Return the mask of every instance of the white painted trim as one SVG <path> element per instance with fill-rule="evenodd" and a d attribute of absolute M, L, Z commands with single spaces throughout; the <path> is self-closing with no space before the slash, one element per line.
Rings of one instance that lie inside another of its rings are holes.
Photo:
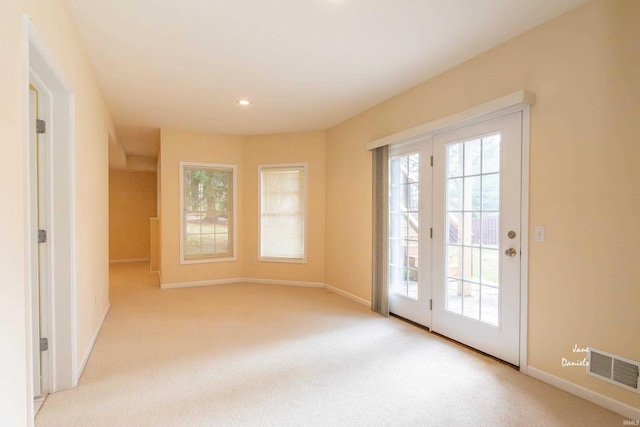
<path fill-rule="evenodd" d="M 70 201 L 70 229 L 71 227 L 70 258 L 71 307 L 73 308 L 71 315 L 72 343 L 72 358 L 71 365 L 76 367 L 77 359 L 77 295 L 76 291 L 77 287 L 77 249 L 76 244 L 77 240 L 76 213 L 76 166 L 75 143 L 75 95 L 71 94 L 69 100 L 69 106 L 70 130 L 69 139 L 70 161 L 70 187 L 71 194 Z M 80 378 L 76 375 L 72 380 L 72 387 L 76 387 Z"/>
<path fill-rule="evenodd" d="M 532 366 L 527 366 L 527 373 L 528 375 L 541 381 L 607 409 L 617 413 L 626 417 L 630 420 L 640 420 L 640 409 L 616 400 L 561 378 L 548 373 Z"/>
<path fill-rule="evenodd" d="M 94 334 L 91 339 L 88 347 L 83 358 L 81 363 L 76 372 L 76 378 L 79 380 L 85 368 L 91 353 L 93 350 L 96 341 L 99 335 L 111 307 L 111 303 L 108 303 L 97 328 Z"/>
<path fill-rule="evenodd" d="M 325 284 L 324 287 L 328 290 L 339 295 L 366 306 L 371 308 L 371 301 L 360 297 L 332 286 Z"/>
<path fill-rule="evenodd" d="M 461 112 L 420 125 L 405 130 L 370 142 L 366 144 L 366 149 L 371 150 L 383 146 L 409 140 L 413 138 L 422 136 L 437 130 L 441 131 L 449 127 L 480 117 L 521 104 L 535 104 L 535 94 L 525 90 L 521 90 L 502 97 L 485 103 Z"/>
<path fill-rule="evenodd" d="M 169 284 L 161 284 L 161 289 L 183 288 L 188 287 L 207 286 L 240 283 L 251 283 L 260 284 L 307 287 L 323 288 L 327 285 L 317 282 L 292 281 L 273 279 L 245 278 L 230 278 L 228 279 L 223 279 L 202 281 L 190 282 L 185 282 Z"/>
<path fill-rule="evenodd" d="M 246 280 L 245 279 L 239 278 L 231 278 L 227 279 L 210 280 L 189 282 L 170 283 L 166 284 L 161 282 L 161 289 L 168 289 L 183 288 L 205 286 L 210 286 L 227 284 L 240 283 Z"/>
<path fill-rule="evenodd" d="M 528 362 L 528 272 L 529 250 L 529 193 L 530 171 L 530 105 L 524 105 L 522 112 L 522 136 L 521 140 L 522 144 L 521 185 L 521 225 L 520 229 L 521 235 L 520 247 L 521 263 L 520 290 L 520 363 L 519 368 L 522 373 L 527 374 Z"/>
<path fill-rule="evenodd" d="M 326 285 L 322 283 L 316 282 L 292 281 L 281 280 L 273 279 L 252 279 L 244 279 L 242 280 L 248 283 L 265 284 L 270 285 L 293 286 L 303 287 L 320 288 L 324 288 Z"/>
<path fill-rule="evenodd" d="M 112 264 L 129 263 L 148 262 L 150 261 L 150 258 L 137 258 L 135 259 L 122 259 L 110 260 L 109 263 Z"/>

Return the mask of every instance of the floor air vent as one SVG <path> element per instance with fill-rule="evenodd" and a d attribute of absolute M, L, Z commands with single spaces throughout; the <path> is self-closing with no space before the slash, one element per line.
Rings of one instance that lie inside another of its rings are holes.
<path fill-rule="evenodd" d="M 587 373 L 595 377 L 640 394 L 639 382 L 640 370 L 640 363 L 627 359 L 599 350 L 590 347 L 588 353 L 588 360 Z"/>

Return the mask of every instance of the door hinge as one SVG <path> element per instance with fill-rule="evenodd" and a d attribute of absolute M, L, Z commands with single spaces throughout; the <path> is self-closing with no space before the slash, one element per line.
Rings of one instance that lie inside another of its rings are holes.
<path fill-rule="evenodd" d="M 40 338 L 40 351 L 47 351 L 48 349 L 48 339 L 46 338 Z"/>
<path fill-rule="evenodd" d="M 44 134 L 46 130 L 46 122 L 43 120 L 36 119 L 36 133 L 39 134 Z"/>
<path fill-rule="evenodd" d="M 433 228 L 430 228 L 430 238 L 433 238 Z"/>
<path fill-rule="evenodd" d="M 45 243 L 47 240 L 46 230 L 38 230 L 38 243 Z"/>
<path fill-rule="evenodd" d="M 433 156 L 430 156 L 430 166 L 433 166 L 434 163 Z"/>
<path fill-rule="evenodd" d="M 429 308 L 431 311 L 432 309 L 432 299 L 430 299 Z"/>

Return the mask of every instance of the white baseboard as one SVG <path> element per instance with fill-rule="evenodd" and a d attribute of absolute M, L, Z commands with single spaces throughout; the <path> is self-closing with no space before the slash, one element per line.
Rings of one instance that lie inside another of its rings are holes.
<path fill-rule="evenodd" d="M 527 366 L 527 375 L 528 375 L 550 385 L 582 398 L 593 403 L 617 413 L 626 417 L 630 420 L 640 420 L 640 409 L 631 406 L 601 394 L 546 372 L 531 366 Z"/>
<path fill-rule="evenodd" d="M 323 286 L 328 290 L 332 292 L 347 298 L 360 304 L 364 305 L 368 307 L 371 307 L 371 303 L 370 301 L 352 294 L 342 290 L 334 287 L 327 284 Z"/>
<path fill-rule="evenodd" d="M 79 380 L 83 372 L 94 346 L 103 325 L 111 307 L 110 303 L 108 303 L 100 322 L 90 342 L 86 352 L 80 365 L 77 370 L 76 374 L 76 378 Z"/>
<path fill-rule="evenodd" d="M 209 286 L 227 284 L 239 283 L 244 281 L 244 279 L 238 278 L 232 278 L 228 279 L 224 279 L 212 280 L 200 281 L 188 282 L 170 283 L 166 284 L 161 282 L 161 289 L 166 289 L 185 288 L 190 287 Z"/>
<path fill-rule="evenodd" d="M 316 282 L 295 281 L 272 279 L 248 278 L 230 278 L 228 279 L 224 279 L 188 282 L 161 284 L 161 289 L 168 289 L 216 285 L 240 283 L 250 283 L 276 285 L 293 286 L 320 288 L 324 288 L 332 292 L 347 298 L 360 304 L 370 307 L 371 305 L 370 301 L 357 296 L 324 283 Z"/>
<path fill-rule="evenodd" d="M 150 262 L 150 258 L 137 258 L 135 259 L 124 259 L 110 260 L 109 262 L 110 264 L 129 263 L 148 262 Z"/>
<path fill-rule="evenodd" d="M 248 279 L 242 279 L 242 280 L 249 283 L 268 284 L 273 285 L 294 286 L 307 287 L 320 288 L 324 288 L 326 284 L 315 282 L 293 281 L 280 280 L 274 279 L 253 279 L 255 278 Z"/>
<path fill-rule="evenodd" d="M 166 284 L 162 284 L 160 288 L 164 289 L 181 288 L 189 287 L 206 286 L 227 284 L 242 283 L 246 283 L 267 284 L 274 285 L 295 286 L 308 287 L 321 288 L 325 287 L 324 283 L 296 281 L 291 281 L 272 279 L 241 278 L 230 278 L 228 279 L 224 279 L 190 282 L 186 282 Z"/>

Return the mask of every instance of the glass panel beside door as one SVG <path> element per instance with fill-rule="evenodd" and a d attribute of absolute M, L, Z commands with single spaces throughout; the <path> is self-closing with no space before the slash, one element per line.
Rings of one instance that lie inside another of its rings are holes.
<path fill-rule="evenodd" d="M 431 139 L 392 148 L 390 152 L 389 171 L 389 300 L 390 312 L 425 326 L 430 327 L 429 301 L 430 297 L 430 241 L 429 237 L 431 209 L 431 177 L 429 161 L 431 154 Z"/>
<path fill-rule="evenodd" d="M 420 157 L 418 152 L 391 158 L 389 170 L 390 176 L 389 261 L 389 287 L 391 293 L 418 300 L 419 251 L 419 201 L 420 197 L 419 174 Z"/>

